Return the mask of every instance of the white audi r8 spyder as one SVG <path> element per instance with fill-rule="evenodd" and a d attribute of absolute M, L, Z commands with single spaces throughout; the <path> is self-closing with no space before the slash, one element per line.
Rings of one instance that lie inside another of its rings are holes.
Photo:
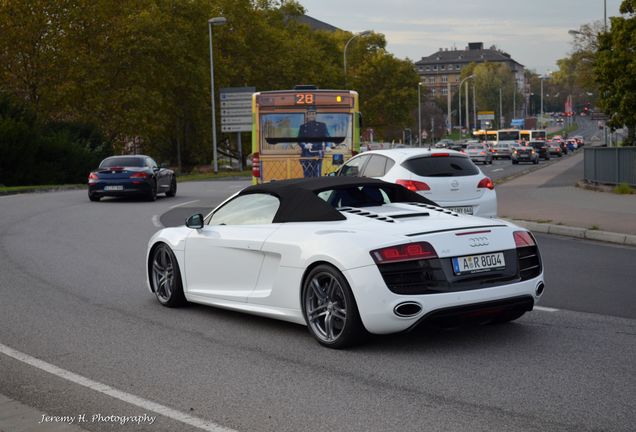
<path fill-rule="evenodd" d="M 367 333 L 382 334 L 404 331 L 424 322 L 452 322 L 467 318 L 485 322 L 509 322 L 532 310 L 544 290 L 542 262 L 535 239 L 528 231 L 506 221 L 482 218 L 454 213 L 399 185 L 369 178 L 347 177 L 322 177 L 318 178 L 280 181 L 250 186 L 229 198 L 206 216 L 195 214 L 188 218 L 185 226 L 161 229 L 149 241 L 146 261 L 148 286 L 162 305 L 173 307 L 189 301 L 304 324 L 319 343 L 332 348 L 340 348 L 356 343 Z"/>

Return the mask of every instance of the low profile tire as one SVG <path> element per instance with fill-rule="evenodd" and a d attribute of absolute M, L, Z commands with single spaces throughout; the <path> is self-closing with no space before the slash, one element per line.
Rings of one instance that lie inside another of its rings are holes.
<path fill-rule="evenodd" d="M 168 191 L 164 194 L 168 197 L 174 197 L 176 194 L 177 188 L 177 184 L 176 179 L 174 176 L 171 181 L 170 187 Z"/>
<path fill-rule="evenodd" d="M 500 315 L 492 320 L 489 324 L 504 324 L 518 319 L 524 315 L 526 311 L 513 311 L 511 312 L 505 312 Z"/>
<path fill-rule="evenodd" d="M 518 164 L 518 161 L 516 161 L 512 160 L 512 164 L 515 165 L 513 164 Z"/>
<path fill-rule="evenodd" d="M 177 307 L 186 303 L 182 285 L 181 276 L 176 258 L 170 248 L 165 244 L 162 243 L 155 247 L 151 255 L 149 271 L 150 273 L 150 280 L 152 289 L 155 294 L 157 299 L 163 306 L 170 307 Z"/>
<path fill-rule="evenodd" d="M 157 182 L 153 180 L 150 190 L 148 193 L 147 198 L 148 201 L 156 201 L 157 197 Z"/>
<path fill-rule="evenodd" d="M 302 296 L 302 309 L 309 331 L 320 344 L 327 347 L 337 349 L 348 347 L 362 341 L 367 334 L 362 324 L 354 297 L 347 281 L 339 271 L 330 265 L 319 265 L 308 274 L 303 285 Z"/>
<path fill-rule="evenodd" d="M 101 197 L 95 194 L 93 194 L 89 192 L 88 195 L 90 201 L 95 202 L 96 202 L 100 201 Z"/>

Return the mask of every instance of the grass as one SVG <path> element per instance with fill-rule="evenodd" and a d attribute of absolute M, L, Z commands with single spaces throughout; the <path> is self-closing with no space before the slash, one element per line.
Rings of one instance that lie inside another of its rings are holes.
<path fill-rule="evenodd" d="M 41 185 L 19 186 L 0 186 L 0 195 L 4 195 L 24 193 L 37 192 L 41 192 L 53 190 L 80 189 L 86 186 L 85 184 L 65 184 L 63 185 Z"/>
<path fill-rule="evenodd" d="M 613 193 L 624 195 L 628 194 L 632 194 L 634 193 L 634 189 L 628 184 L 626 182 L 622 182 L 613 189 Z"/>
<path fill-rule="evenodd" d="M 598 230 L 601 228 L 597 225 L 593 225 L 588 229 L 593 230 Z"/>
<path fill-rule="evenodd" d="M 216 174 L 212 172 L 206 173 L 193 173 L 182 175 L 178 175 L 178 181 L 183 182 L 194 181 L 215 180 L 227 178 L 240 177 L 251 177 L 252 173 L 251 170 L 244 170 L 242 171 L 220 171 Z"/>

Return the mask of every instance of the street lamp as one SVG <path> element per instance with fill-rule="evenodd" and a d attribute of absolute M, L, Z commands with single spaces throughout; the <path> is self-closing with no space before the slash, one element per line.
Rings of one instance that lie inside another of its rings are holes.
<path fill-rule="evenodd" d="M 344 49 L 343 57 L 344 71 L 344 79 L 345 89 L 347 85 L 347 71 L 346 54 L 348 46 L 351 41 L 357 37 L 367 35 L 373 32 L 370 30 L 366 30 L 361 32 L 360 32 L 353 35 L 346 43 Z"/>
<path fill-rule="evenodd" d="M 458 95 L 459 105 L 459 111 L 458 109 L 459 114 L 459 118 L 460 136 L 460 140 L 462 137 L 462 123 L 461 102 L 461 88 L 463 84 L 466 80 L 474 78 L 474 74 L 466 77 L 462 80 L 460 82 Z M 468 88 L 466 91 L 468 92 Z"/>
<path fill-rule="evenodd" d="M 212 28 L 212 26 L 217 26 L 224 25 L 228 20 L 224 17 L 215 17 L 208 20 L 209 34 L 210 63 L 211 95 L 211 109 L 212 131 L 213 159 L 213 167 L 214 173 L 218 173 L 217 141 L 216 136 L 215 107 L 214 73 L 213 60 Z"/>
<path fill-rule="evenodd" d="M 422 144 L 421 140 L 422 138 L 421 117 L 421 87 L 424 83 L 419 81 L 418 86 L 418 137 L 418 141 L 420 144 L 420 148 Z"/>
<path fill-rule="evenodd" d="M 543 127 L 544 118 L 543 109 L 543 83 L 544 79 L 549 78 L 545 76 L 547 75 L 542 75 L 541 78 L 541 86 L 540 109 L 540 120 L 541 130 Z M 549 69 L 548 71 L 548 75 L 550 73 Z"/>

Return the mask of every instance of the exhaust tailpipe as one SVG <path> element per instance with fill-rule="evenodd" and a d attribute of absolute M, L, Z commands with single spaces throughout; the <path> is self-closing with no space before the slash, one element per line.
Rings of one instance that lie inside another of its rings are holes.
<path fill-rule="evenodd" d="M 536 289 L 536 296 L 541 296 L 544 290 L 545 286 L 543 282 L 539 282 Z"/>
<path fill-rule="evenodd" d="M 413 302 L 403 302 L 394 307 L 394 314 L 399 317 L 406 318 L 412 317 L 420 313 L 422 309 L 421 305 L 417 303 Z"/>

